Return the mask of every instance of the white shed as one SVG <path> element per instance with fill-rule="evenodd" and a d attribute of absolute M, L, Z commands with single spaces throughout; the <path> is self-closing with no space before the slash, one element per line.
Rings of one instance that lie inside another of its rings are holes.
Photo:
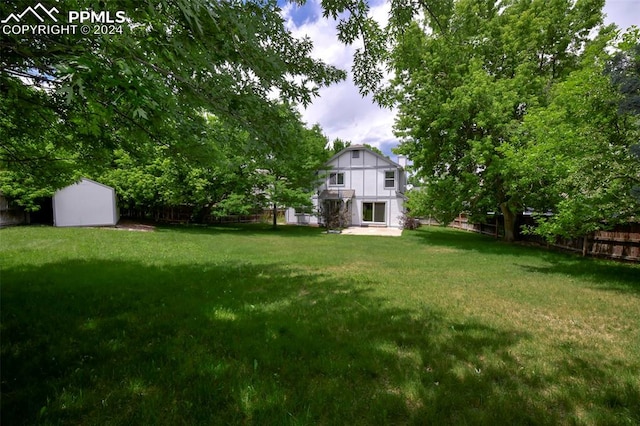
<path fill-rule="evenodd" d="M 116 202 L 116 196 L 114 188 L 102 184 L 83 177 L 80 181 L 57 191 L 53 197 L 53 213 L 54 225 L 59 227 L 78 226 L 115 226 L 119 219 L 119 213 Z"/>

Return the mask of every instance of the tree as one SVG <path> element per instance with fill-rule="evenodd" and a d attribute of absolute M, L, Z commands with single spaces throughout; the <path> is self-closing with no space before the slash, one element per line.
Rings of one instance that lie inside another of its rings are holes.
<path fill-rule="evenodd" d="M 603 34 L 583 55 L 582 66 L 552 88 L 549 106 L 532 108 L 527 115 L 516 139 L 518 143 L 504 151 L 511 169 L 512 190 L 524 194 L 523 199 L 527 206 L 535 208 L 539 212 L 552 211 L 552 216 L 538 216 L 538 226 L 530 230 L 553 241 L 557 236 L 576 237 L 637 218 L 640 214 L 640 204 L 631 189 L 640 182 L 640 162 L 632 153 L 631 147 L 637 142 L 640 135 L 637 118 L 632 116 L 626 108 L 620 108 L 624 101 L 615 85 L 616 79 L 611 79 L 604 70 L 616 63 L 620 55 L 632 53 L 624 50 L 610 58 L 605 47 L 612 35 Z"/>
<path fill-rule="evenodd" d="M 610 224 L 637 216 L 637 199 L 628 196 L 638 190 L 638 120 L 629 116 L 637 109 L 639 92 L 637 30 L 631 31 L 613 58 L 593 54 L 607 52 L 611 28 L 601 28 L 600 40 L 591 40 L 590 32 L 601 24 L 603 0 L 515 0 L 504 2 L 489 0 L 436 0 L 427 2 L 394 1 L 387 26 L 383 30 L 367 16 L 368 10 L 345 1 L 328 2 L 327 8 L 344 6 L 349 12 L 341 27 L 341 35 L 346 42 L 362 36 L 364 47 L 354 65 L 354 72 L 378 77 L 384 65 L 391 65 L 396 75 L 391 88 L 384 88 L 376 78 L 355 77 L 362 91 L 373 91 L 377 100 L 383 104 L 398 103 L 400 112 L 395 129 L 404 142 L 397 151 L 410 157 L 425 188 L 411 197 L 409 203 L 415 211 L 422 211 L 447 221 L 464 209 L 479 218 L 499 206 L 505 218 L 505 239 L 514 239 L 515 213 L 526 207 L 557 212 L 553 219 L 543 221 L 540 233 L 560 232 L 573 235 L 603 226 L 603 218 Z M 616 99 L 615 92 L 602 75 L 603 67 L 608 61 L 607 74 L 622 96 Z M 611 105 L 619 104 L 617 115 Z M 383 54 L 385 45 L 392 54 Z"/>
<path fill-rule="evenodd" d="M 289 107 L 280 105 L 281 115 L 280 125 L 282 141 L 276 145 L 260 144 L 249 150 L 242 150 L 247 144 L 248 132 L 238 128 L 230 128 L 214 117 L 208 117 L 208 129 L 202 140 L 204 157 L 200 158 L 186 158 L 179 152 L 172 152 L 166 147 L 157 147 L 153 154 L 145 158 L 137 158 L 122 150 L 116 150 L 113 164 L 99 179 L 115 188 L 122 206 L 149 213 L 162 208 L 188 206 L 193 213 L 192 219 L 198 221 L 212 215 L 247 214 L 271 205 L 284 206 L 310 204 L 310 193 L 318 166 L 327 158 L 323 148 L 327 142 L 318 125 L 310 129 L 305 128 L 298 115 Z"/>
<path fill-rule="evenodd" d="M 317 172 L 321 166 L 328 159 L 329 155 L 325 148 L 328 142 L 318 124 L 309 129 L 305 128 L 300 119 L 299 114 L 290 107 L 283 105 L 281 109 L 283 117 L 288 117 L 288 126 L 281 127 L 281 141 L 278 148 L 263 152 L 260 158 L 256 160 L 257 170 L 262 182 L 259 186 L 264 192 L 273 210 L 273 227 L 277 227 L 277 216 L 278 206 L 310 207 L 312 194 L 318 180 Z"/>
<path fill-rule="evenodd" d="M 128 208 L 149 214 L 170 207 L 188 207 L 192 212 L 191 220 L 200 221 L 205 220 L 210 216 L 237 214 L 245 214 L 255 211 L 260 204 L 253 186 L 255 182 L 254 170 L 249 170 L 246 164 L 246 157 L 240 155 L 234 145 L 223 139 L 224 135 L 212 132 L 211 150 L 221 157 L 214 161 L 200 162 L 193 159 L 186 159 L 178 153 L 173 153 L 162 147 L 156 148 L 154 155 L 143 158 L 135 157 L 121 149 L 115 150 L 113 164 L 99 176 L 98 180 L 114 187 L 118 196 L 121 207 Z"/>
<path fill-rule="evenodd" d="M 32 88 L 25 88 L 21 101 L 12 95 L 13 91 L 2 91 L 0 97 L 0 193 L 13 200 L 30 212 L 38 207 L 38 198 L 49 196 L 57 189 L 63 186 L 75 176 L 75 161 L 81 152 L 73 141 L 67 139 L 61 128 L 56 124 L 58 116 L 48 108 L 42 109 L 38 106 L 49 101 L 46 94 Z"/>
<path fill-rule="evenodd" d="M 640 29 L 634 28 L 623 36 L 623 40 L 620 44 L 620 49 L 609 62 L 605 71 L 610 76 L 611 82 L 618 90 L 621 95 L 618 105 L 618 110 L 620 114 L 630 114 L 636 116 L 636 125 L 640 128 Z M 640 161 L 640 143 L 635 143 L 630 149 L 633 155 Z M 632 189 L 632 193 L 640 202 L 640 183 L 636 182 Z"/>
<path fill-rule="evenodd" d="M 346 148 L 352 145 L 350 141 L 346 141 L 339 138 L 336 138 L 332 143 L 330 147 L 328 147 L 330 153 L 333 155 L 337 154 Z"/>
<path fill-rule="evenodd" d="M 206 131 L 205 113 L 213 115 L 229 126 L 241 128 L 249 134 L 239 151 L 255 149 L 256 142 L 279 145 L 279 111 L 273 95 L 290 102 L 308 103 L 321 87 L 344 78 L 344 72 L 311 58 L 312 43 L 307 39 L 296 40 L 286 29 L 276 3 L 255 0 L 212 2 L 204 0 L 143 2 L 127 0 L 116 3 L 92 2 L 91 7 L 95 11 L 119 9 L 126 13 L 126 21 L 118 25 L 121 34 L 17 34 L 3 32 L 0 47 L 0 104 L 16 112 L 3 117 L 1 135 L 10 135 L 1 141 L 2 191 L 10 192 L 28 204 L 34 196 L 21 193 L 37 190 L 46 175 L 62 176 L 50 188 L 58 187 L 75 178 L 74 173 L 59 174 L 60 161 L 71 161 L 75 168 L 105 169 L 112 162 L 114 149 L 121 149 L 135 156 L 153 156 L 159 146 L 187 157 L 201 152 L 202 133 Z M 19 14 L 34 3 L 25 0 L 0 4 L 0 17 Z M 87 9 L 86 2 L 67 0 L 55 4 L 62 18 L 69 11 Z M 31 134 L 23 137 L 14 136 L 27 125 Z M 20 188 L 25 180 L 34 182 L 31 188 Z M 40 133 L 52 136 L 39 138 Z"/>
<path fill-rule="evenodd" d="M 415 188 L 407 193 L 407 198 L 406 208 L 413 217 L 433 217 L 441 226 L 446 226 L 452 222 L 465 207 L 460 201 L 459 192 L 464 189 L 455 184 L 446 180 L 437 181 L 425 187 Z"/>
<path fill-rule="evenodd" d="M 634 27 L 623 35 L 623 40 L 618 44 L 618 49 L 613 56 L 608 62 L 605 68 L 605 72 L 610 78 L 613 85 L 617 88 L 621 95 L 618 105 L 620 114 L 632 114 L 640 117 L 640 29 Z"/>
<path fill-rule="evenodd" d="M 402 140 L 397 152 L 406 155 L 412 160 L 418 176 L 424 180 L 432 212 L 450 206 L 445 216 L 450 217 L 457 210 L 464 210 L 478 217 L 499 208 L 504 216 L 505 240 L 515 239 L 515 214 L 524 207 L 524 193 L 513 190 L 509 164 L 504 152 L 518 143 L 514 136 L 530 108 L 546 104 L 549 87 L 563 79 L 578 67 L 581 51 L 589 43 L 588 32 L 601 22 L 602 0 L 587 0 L 574 3 L 566 1 L 516 0 L 507 3 L 488 0 L 460 0 L 430 11 L 423 21 L 414 21 L 404 32 L 398 32 L 392 58 L 396 75 L 394 82 L 399 112 L 396 124 L 396 133 Z"/>

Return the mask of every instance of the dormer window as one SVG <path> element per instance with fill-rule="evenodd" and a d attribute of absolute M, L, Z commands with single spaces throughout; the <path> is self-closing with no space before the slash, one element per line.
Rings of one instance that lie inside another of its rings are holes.
<path fill-rule="evenodd" d="M 353 150 L 352 153 L 352 159 L 356 159 L 360 158 L 360 151 L 358 150 Z"/>

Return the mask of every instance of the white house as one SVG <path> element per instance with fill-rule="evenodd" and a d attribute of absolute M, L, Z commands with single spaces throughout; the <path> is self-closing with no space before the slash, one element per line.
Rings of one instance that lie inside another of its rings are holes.
<path fill-rule="evenodd" d="M 341 226 L 376 226 L 401 227 L 401 218 L 404 212 L 404 207 L 406 184 L 406 173 L 402 166 L 381 155 L 361 145 L 352 145 L 339 152 L 327 162 L 324 170 L 319 171 L 322 181 L 312 199 L 314 211 L 310 213 L 291 208 L 286 211 L 287 224 L 322 224 L 322 217 L 317 213 L 324 209 L 341 209 L 345 212 L 342 216 Z"/>
<path fill-rule="evenodd" d="M 78 226 L 115 226 L 119 219 L 119 213 L 116 202 L 116 195 L 113 188 L 83 177 L 80 181 L 57 191 L 53 197 L 53 213 L 54 225 L 59 227 Z"/>

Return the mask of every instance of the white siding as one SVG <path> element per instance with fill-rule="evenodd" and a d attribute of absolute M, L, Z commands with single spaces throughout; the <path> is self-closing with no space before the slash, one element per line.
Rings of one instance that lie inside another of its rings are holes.
<path fill-rule="evenodd" d="M 364 151 L 364 165 L 367 167 L 376 167 L 380 165 L 379 163 L 380 159 L 379 157 L 368 151 Z"/>
<path fill-rule="evenodd" d="M 323 190 L 350 189 L 355 190 L 355 196 L 351 201 L 352 225 L 357 226 L 370 224 L 400 227 L 400 216 L 402 215 L 404 202 L 403 196 L 405 183 L 404 170 L 397 164 L 370 151 L 363 147 L 352 146 L 331 159 L 326 165 L 326 169 L 320 171 L 321 176 L 325 176 L 317 191 L 319 195 Z M 364 202 L 385 202 L 385 223 L 363 223 L 363 206 Z M 306 215 L 296 215 L 292 208 L 287 215 L 287 223 L 318 224 L 317 217 Z M 393 188 L 385 188 L 385 171 L 395 171 L 395 184 Z M 344 183 L 340 185 L 330 183 L 330 173 L 344 173 Z M 353 153 L 355 149 L 359 150 L 359 158 L 353 158 Z M 313 202 L 317 209 L 318 199 L 314 196 Z"/>
<path fill-rule="evenodd" d="M 286 223 L 290 224 L 303 225 L 318 225 L 318 220 L 317 216 L 313 214 L 303 213 L 296 213 L 294 208 L 288 208 L 285 212 Z M 314 200 L 314 209 L 318 210 L 317 209 L 317 199 Z"/>
<path fill-rule="evenodd" d="M 53 198 L 54 225 L 59 227 L 76 226 L 113 226 L 117 224 L 119 216 L 116 205 L 115 192 L 112 188 L 84 178 L 79 182 L 69 186 L 56 192 Z"/>

